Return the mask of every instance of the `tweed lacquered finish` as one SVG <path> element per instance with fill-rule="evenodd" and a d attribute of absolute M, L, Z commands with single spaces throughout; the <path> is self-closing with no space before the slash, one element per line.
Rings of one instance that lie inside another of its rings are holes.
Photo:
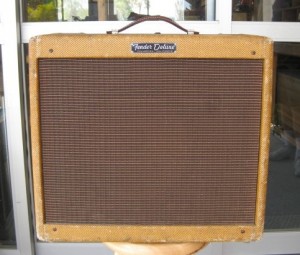
<path fill-rule="evenodd" d="M 70 56 L 57 57 L 57 44 L 49 44 L 47 54 L 45 47 L 35 48 L 44 42 L 37 40 L 31 46 L 38 54 L 34 56 L 31 80 L 31 108 L 33 129 L 33 155 L 38 155 L 38 161 L 33 157 L 38 234 L 42 240 L 93 241 L 130 241 L 138 242 L 248 240 L 256 239 L 261 233 L 263 221 L 267 163 L 268 137 L 270 118 L 271 70 L 271 44 L 257 36 L 259 43 L 249 50 L 249 58 L 239 58 L 237 53 L 220 58 L 217 53 L 214 58 L 208 57 L 203 53 L 196 51 L 193 58 L 184 58 L 181 49 L 182 37 L 177 36 L 176 53 L 150 54 L 124 53 L 124 56 L 110 57 L 110 53 L 94 50 L 94 57 L 84 57 L 75 51 L 76 43 Z M 199 46 L 205 47 L 199 36 Z M 163 36 L 162 41 L 169 40 L 168 36 Z M 80 39 L 85 43 L 89 36 Z M 145 36 L 144 40 L 149 39 L 153 42 L 153 38 Z M 212 47 L 222 51 L 212 43 Z"/>

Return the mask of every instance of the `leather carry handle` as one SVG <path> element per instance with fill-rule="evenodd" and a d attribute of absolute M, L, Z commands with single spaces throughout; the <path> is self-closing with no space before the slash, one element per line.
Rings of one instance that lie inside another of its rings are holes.
<path fill-rule="evenodd" d="M 177 23 L 173 21 L 173 20 L 169 18 L 164 16 L 157 15 L 155 16 L 145 16 L 138 19 L 134 21 L 120 29 L 115 31 L 107 31 L 107 34 L 111 34 L 118 33 L 122 32 L 131 27 L 140 23 L 147 21 L 164 21 L 174 26 L 188 34 L 199 34 L 199 32 L 191 31 L 188 30 L 184 28 Z"/>

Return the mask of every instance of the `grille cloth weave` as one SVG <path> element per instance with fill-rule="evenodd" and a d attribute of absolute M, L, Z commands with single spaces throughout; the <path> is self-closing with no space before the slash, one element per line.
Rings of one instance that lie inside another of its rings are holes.
<path fill-rule="evenodd" d="M 45 218 L 47 223 L 92 224 L 168 225 L 205 225 L 254 224 L 259 143 L 262 74 L 262 60 L 182 59 L 39 59 L 39 66 L 41 130 Z"/>

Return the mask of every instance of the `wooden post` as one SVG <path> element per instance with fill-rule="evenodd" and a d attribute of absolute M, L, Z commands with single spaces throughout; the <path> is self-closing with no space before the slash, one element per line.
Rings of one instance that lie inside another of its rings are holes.
<path fill-rule="evenodd" d="M 106 21 L 107 19 L 107 11 L 106 0 L 98 0 L 98 20 L 101 21 Z"/>

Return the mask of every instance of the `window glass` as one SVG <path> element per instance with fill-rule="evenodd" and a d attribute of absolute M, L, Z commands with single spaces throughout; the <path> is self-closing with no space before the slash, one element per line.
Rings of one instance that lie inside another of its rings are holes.
<path fill-rule="evenodd" d="M 15 245 L 15 238 L 14 221 L 13 214 L 11 193 L 10 178 L 9 167 L 7 153 L 6 131 L 5 118 L 4 95 L 3 82 L 2 67 L 2 63 L 1 48 L 0 51 L 0 245 Z"/>
<path fill-rule="evenodd" d="M 266 217 L 266 229 L 285 229 L 300 228 L 300 135 L 300 43 L 277 43 L 274 48 L 277 53 L 276 93 L 274 106 L 273 127 L 273 133 L 271 136 L 271 144 L 269 178 Z"/>
<path fill-rule="evenodd" d="M 264 21 L 287 22 L 300 21 L 300 0 L 232 0 L 233 11 L 232 14 L 232 21 Z"/>
<path fill-rule="evenodd" d="M 116 20 L 120 21 L 129 20 L 134 20 L 145 15 L 162 15 L 178 21 L 183 20 L 214 20 L 215 14 L 215 0 L 140 0 L 26 0 L 26 6 L 24 16 L 26 21 L 30 22 L 53 21 L 86 21 L 109 20 Z"/>

